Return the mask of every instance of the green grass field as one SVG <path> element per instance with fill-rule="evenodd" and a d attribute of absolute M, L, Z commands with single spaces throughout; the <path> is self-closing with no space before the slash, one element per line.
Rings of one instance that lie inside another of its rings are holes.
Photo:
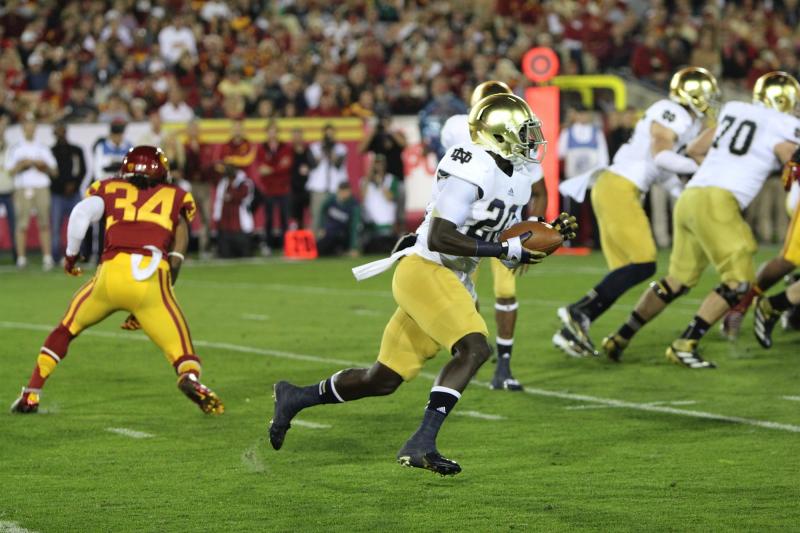
<path fill-rule="evenodd" d="M 700 287 L 675 304 L 635 340 L 622 365 L 567 358 L 550 346 L 557 306 L 582 294 L 605 272 L 602 257 L 555 257 L 536 267 L 519 284 L 520 311 L 513 362 L 517 377 L 528 387 L 528 393 L 493 392 L 484 387 L 493 369 L 487 364 L 446 423 L 439 440 L 440 451 L 461 463 L 464 473 L 450 479 L 395 465 L 394 454 L 419 422 L 433 375 L 448 357 L 442 353 L 426 367 L 426 374 L 387 397 L 303 411 L 280 453 L 269 448 L 265 433 L 272 411 L 271 386 L 279 378 L 308 385 L 349 364 L 368 365 L 374 360 L 384 325 L 394 309 L 388 274 L 357 285 L 349 271 L 356 259 L 294 264 L 271 260 L 232 264 L 193 264 L 183 270 L 177 291 L 204 363 L 205 380 L 226 401 L 227 411 L 222 417 L 205 417 L 177 391 L 171 367 L 143 334 L 118 330 L 122 312 L 78 338 L 44 390 L 41 415 L 25 417 L 0 414 L 0 532 L 18 527 L 39 531 L 576 531 L 800 531 L 800 365 L 797 334 L 776 332 L 776 347 L 766 352 L 756 345 L 749 316 L 741 339 L 734 344 L 721 340 L 715 327 L 705 342 L 705 355 L 719 364 L 718 371 L 691 372 L 669 364 L 663 356 L 665 346 L 680 333 L 715 278 L 708 272 Z M 0 402 L 5 410 L 26 382 L 44 336 L 58 321 L 79 281 L 57 273 L 17 272 L 3 266 L 0 277 Z M 643 289 L 638 286 L 593 326 L 596 341 L 622 321 Z M 485 316 L 493 331 L 490 276 L 486 271 L 479 286 Z M 114 428 L 149 434 L 141 439 L 109 431 Z M 774 249 L 761 251 L 759 261 L 772 256 Z"/>

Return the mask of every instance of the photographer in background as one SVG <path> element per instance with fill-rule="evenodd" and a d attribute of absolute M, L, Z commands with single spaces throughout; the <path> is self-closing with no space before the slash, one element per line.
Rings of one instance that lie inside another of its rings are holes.
<path fill-rule="evenodd" d="M 368 152 L 383 156 L 386 172 L 394 176 L 396 183 L 395 202 L 397 206 L 396 221 L 400 226 L 401 231 L 404 220 L 405 197 L 404 176 L 404 170 L 402 154 L 407 142 L 401 130 L 390 130 L 392 117 L 387 113 L 379 115 L 375 128 L 365 137 L 360 147 L 362 153 Z"/>
<path fill-rule="evenodd" d="M 247 176 L 244 171 L 233 165 L 225 164 L 223 176 L 217 185 L 214 203 L 213 216 L 218 232 L 218 250 L 220 258 L 233 258 L 250 256 L 252 248 L 252 234 L 254 227 L 253 217 L 248 207 L 252 201 L 254 193 L 254 183 Z"/>
<path fill-rule="evenodd" d="M 13 200 L 14 181 L 12 176 L 6 169 L 4 163 L 8 154 L 8 147 L 5 141 L 6 118 L 0 115 L 0 205 L 5 206 L 5 216 L 8 229 L 8 235 L 14 262 L 16 263 L 15 230 L 15 218 Z"/>
<path fill-rule="evenodd" d="M 398 207 L 396 200 L 399 180 L 392 174 L 387 171 L 387 163 L 384 155 L 375 155 L 373 162 L 366 177 L 362 181 L 362 206 L 365 224 L 365 234 L 363 250 L 367 254 L 385 254 L 391 251 L 397 238 L 394 230 L 397 217 Z"/>
<path fill-rule="evenodd" d="M 335 141 L 335 129 L 330 123 L 324 127 L 322 140 L 314 143 L 309 147 L 314 161 L 305 187 L 310 193 L 310 204 L 312 219 L 312 230 L 316 235 L 321 230 L 323 221 L 322 210 L 323 204 L 339 190 L 340 184 L 347 183 L 348 179 L 345 162 L 348 154 L 347 147 L 343 144 Z"/>
<path fill-rule="evenodd" d="M 321 209 L 323 229 L 320 234 L 321 236 L 317 244 L 319 256 L 337 256 L 346 252 L 352 257 L 358 256 L 358 235 L 360 223 L 360 208 L 357 201 L 353 196 L 349 184 L 345 181 L 338 186 L 336 194 L 330 196 Z"/>

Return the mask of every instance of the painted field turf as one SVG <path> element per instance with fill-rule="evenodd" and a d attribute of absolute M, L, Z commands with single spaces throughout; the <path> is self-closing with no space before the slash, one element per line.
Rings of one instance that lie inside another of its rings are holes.
<path fill-rule="evenodd" d="M 265 433 L 272 411 L 271 386 L 279 378 L 308 385 L 351 363 L 373 363 L 384 326 L 394 309 L 389 274 L 357 284 L 348 271 L 358 260 L 335 260 L 296 264 L 273 260 L 234 264 L 191 264 L 184 269 L 176 289 L 204 364 L 204 381 L 226 401 L 224 416 L 206 417 L 178 392 L 171 367 L 144 335 L 117 329 L 124 317 L 120 312 L 75 341 L 43 391 L 41 415 L 23 417 L 0 413 L 0 530 L 17 526 L 36 531 L 573 531 L 671 531 L 793 530 L 800 525 L 800 335 L 777 331 L 773 350 L 761 350 L 752 336 L 751 315 L 737 344 L 723 341 L 715 328 L 705 341 L 705 356 L 719 364 L 717 371 L 688 372 L 665 361 L 665 345 L 681 332 L 714 279 L 709 271 L 700 286 L 638 335 L 621 364 L 567 358 L 550 346 L 557 306 L 577 298 L 605 273 L 601 256 L 586 257 L 551 257 L 519 282 L 520 310 L 512 366 L 529 393 L 490 392 L 491 363 L 485 366 L 441 431 L 439 449 L 462 464 L 463 474 L 447 479 L 394 464 L 395 453 L 419 423 L 432 378 L 448 356 L 442 353 L 426 367 L 424 375 L 387 397 L 303 411 L 279 453 L 269 448 Z M 26 382 L 46 332 L 57 323 L 79 281 L 58 273 L 24 272 L 1 267 L 0 276 L 0 403 L 5 411 Z M 592 327 L 595 342 L 621 323 L 644 287 L 637 287 Z M 483 314 L 494 331 L 491 285 L 487 268 L 479 284 Z M 768 258 L 776 250 L 767 248 L 758 259 Z"/>

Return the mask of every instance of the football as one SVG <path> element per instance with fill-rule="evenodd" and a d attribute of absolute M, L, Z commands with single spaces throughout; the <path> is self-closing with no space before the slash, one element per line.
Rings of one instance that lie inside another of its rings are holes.
<path fill-rule="evenodd" d="M 545 223 L 533 221 L 523 221 L 508 228 L 499 235 L 501 241 L 516 237 L 528 232 L 532 233 L 530 237 L 523 241 L 523 245 L 529 250 L 540 251 L 549 255 L 559 248 L 563 242 L 563 238 L 560 232 Z"/>

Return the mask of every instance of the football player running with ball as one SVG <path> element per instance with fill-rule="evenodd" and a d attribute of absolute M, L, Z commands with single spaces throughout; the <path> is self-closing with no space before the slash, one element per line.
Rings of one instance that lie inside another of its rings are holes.
<path fill-rule="evenodd" d="M 698 158 L 706 156 L 676 204 L 674 215 L 674 241 L 667 277 L 652 285 L 643 295 L 627 322 L 612 336 L 620 349 L 626 346 L 637 330 L 656 316 L 673 300 L 695 286 L 706 267 L 712 264 L 722 281 L 706 298 L 680 338 L 673 341 L 666 351 L 667 358 L 679 365 L 692 369 L 715 369 L 715 364 L 702 358 L 698 352 L 698 343 L 712 325 L 745 296 L 756 278 L 753 259 L 757 246 L 751 231 L 741 214 L 756 196 L 769 175 L 780 168 L 778 163 L 795 165 L 800 138 L 800 121 L 796 116 L 800 86 L 792 76 L 783 72 L 770 72 L 758 79 L 754 87 L 752 103 L 734 101 L 723 105 L 717 129 L 705 132 L 688 147 L 688 153 Z M 763 299 L 757 309 L 764 314 L 771 314 L 770 300 Z M 775 300 L 776 307 L 787 302 Z"/>
<path fill-rule="evenodd" d="M 704 68 L 687 67 L 674 74 L 670 83 L 669 99 L 660 100 L 649 107 L 637 124 L 629 141 L 621 146 L 615 155 L 611 165 L 600 173 L 591 191 L 591 199 L 599 227 L 601 248 L 610 272 L 580 300 L 558 310 L 558 316 L 564 326 L 552 337 L 554 345 L 573 357 L 584 357 L 598 354 L 589 336 L 589 326 L 631 288 L 652 276 L 656 271 L 656 248 L 648 218 L 641 204 L 641 198 L 658 181 L 674 196 L 678 196 L 684 186 L 677 175 L 692 174 L 699 168 L 696 161 L 677 152 L 698 136 L 705 120 L 715 113 L 719 94 L 716 79 Z M 610 359 L 619 360 L 622 351 L 615 337 L 603 339 L 603 349 Z M 663 287 L 659 293 L 668 298 L 675 297 Z"/>
<path fill-rule="evenodd" d="M 386 270 L 399 260 L 393 276 L 392 291 L 398 307 L 384 331 L 377 361 L 369 368 L 345 369 L 313 385 L 299 387 L 282 380 L 274 386 L 274 416 L 269 429 L 270 442 L 276 450 L 281 448 L 292 420 L 301 410 L 315 405 L 340 403 L 367 397 L 392 394 L 403 382 L 416 377 L 424 363 L 443 347 L 453 355 L 442 369 L 431 390 L 421 425 L 398 452 L 397 459 L 403 465 L 431 470 L 443 475 L 457 474 L 462 469 L 457 463 L 442 456 L 436 446 L 437 434 L 471 379 L 491 354 L 486 324 L 476 309 L 474 290 L 470 276 L 481 257 L 500 257 L 508 267 L 540 262 L 546 254 L 525 249 L 522 245 L 525 235 L 498 242 L 498 234 L 519 220 L 521 211 L 529 203 L 534 176 L 528 171 L 528 164 L 541 162 L 545 145 L 540 122 L 524 100 L 509 94 L 496 94 L 486 98 L 473 107 L 468 118 L 473 142 L 450 147 L 438 165 L 432 197 L 414 245 L 396 252 L 389 258 L 354 269 L 356 276 L 362 279 Z"/>
<path fill-rule="evenodd" d="M 221 414 L 225 408 L 216 394 L 200 382 L 201 363 L 194 350 L 188 326 L 175 297 L 172 286 L 177 277 L 183 258 L 181 252 L 169 251 L 173 241 L 179 239 L 186 244 L 188 237 L 188 225 L 197 210 L 191 194 L 170 183 L 168 161 L 161 149 L 151 146 L 138 146 L 131 149 L 124 157 L 117 177 L 94 183 L 83 200 L 73 209 L 68 224 L 65 272 L 73 277 L 83 274 L 76 264 L 81 243 L 89 226 L 106 216 L 106 229 L 102 261 L 94 276 L 76 292 L 62 320 L 46 339 L 38 355 L 36 364 L 29 382 L 11 408 L 14 413 L 34 413 L 38 411 L 41 389 L 60 361 L 66 357 L 69 345 L 81 332 L 103 320 L 115 311 L 124 310 L 134 315 L 143 330 L 164 353 L 178 375 L 178 389 L 206 413 Z"/>
<path fill-rule="evenodd" d="M 495 297 L 496 347 L 498 356 L 495 371 L 491 383 L 491 388 L 497 390 L 519 391 L 524 388 L 513 376 L 510 367 L 517 312 L 519 305 L 516 298 L 516 273 L 522 274 L 525 267 L 515 270 L 509 269 L 497 258 L 489 259 L 493 280 L 493 288 Z M 541 166 L 529 162 L 527 170 L 534 176 L 531 203 L 528 212 L 529 220 L 542 220 L 547 208 L 547 194 Z M 471 142 L 468 120 L 468 114 L 451 116 L 444 124 L 441 134 L 441 143 L 445 150 L 457 144 Z M 480 84 L 473 91 L 470 105 L 474 106 L 485 97 L 495 94 L 512 94 L 510 87 L 503 82 L 491 80 Z M 473 273 L 473 282 L 477 279 L 478 267 Z"/>

